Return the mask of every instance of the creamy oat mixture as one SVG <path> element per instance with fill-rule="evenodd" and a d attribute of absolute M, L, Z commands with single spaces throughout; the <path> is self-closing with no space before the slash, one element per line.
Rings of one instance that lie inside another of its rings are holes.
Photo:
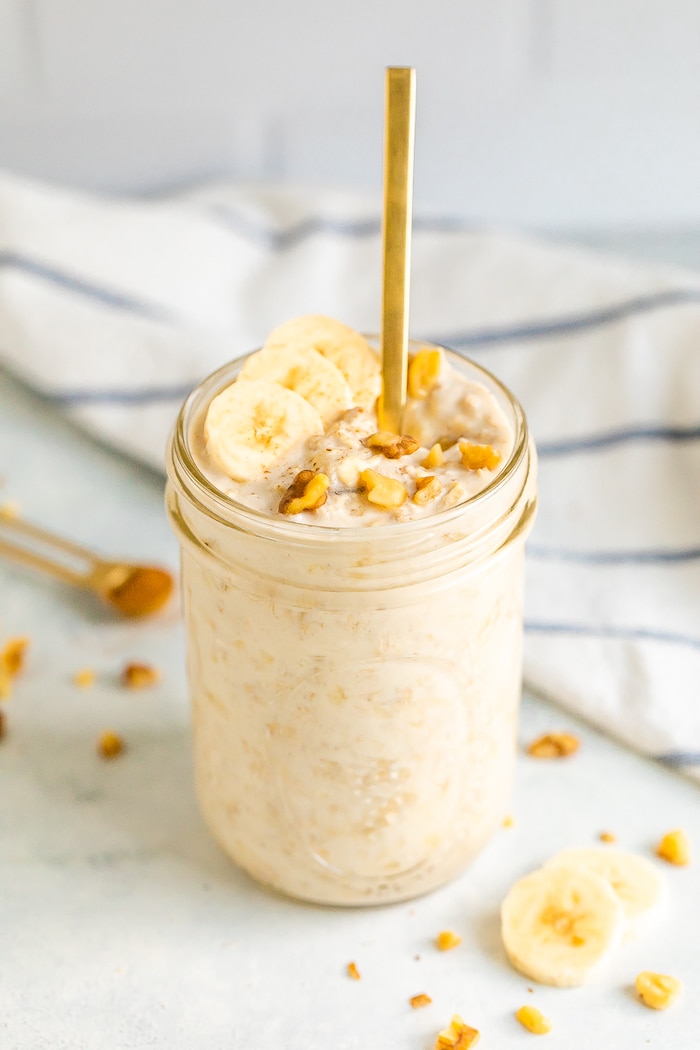
<path fill-rule="evenodd" d="M 534 465 L 525 449 L 501 489 L 492 490 L 485 504 L 463 502 L 489 484 L 515 446 L 516 418 L 475 367 L 462 374 L 441 351 L 423 360 L 414 353 L 402 444 L 379 432 L 375 407 L 379 371 L 376 353 L 331 337 L 325 325 L 322 346 L 342 368 L 342 384 L 330 371 L 316 390 L 303 353 L 290 370 L 277 365 L 276 375 L 297 387 L 282 394 L 265 379 L 243 378 L 224 389 L 242 400 L 245 429 L 225 398 L 213 416 L 211 394 L 193 405 L 186 446 L 211 484 L 234 498 L 226 515 L 200 485 L 195 494 L 178 472 L 175 446 L 168 496 L 170 514 L 183 548 L 182 569 L 198 795 L 205 820 L 224 849 L 253 876 L 290 894 L 317 901 L 352 904 L 397 900 L 425 892 L 457 874 L 499 827 L 509 809 L 521 675 L 523 541 L 534 508 Z M 388 525 L 387 529 L 298 529 L 298 525 Z M 300 387 L 316 402 L 310 411 L 296 400 Z M 309 341 L 308 318 L 290 326 Z M 438 512 L 461 503 L 465 506 L 445 516 Z M 253 520 L 245 507 L 264 512 Z"/>

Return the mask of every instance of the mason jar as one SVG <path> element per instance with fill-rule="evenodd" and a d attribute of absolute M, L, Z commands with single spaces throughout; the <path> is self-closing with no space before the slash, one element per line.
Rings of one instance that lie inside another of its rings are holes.
<path fill-rule="evenodd" d="M 197 794 L 203 817 L 216 840 L 235 862 L 256 879 L 287 894 L 317 902 L 354 905 L 396 901 L 427 892 L 459 874 L 500 826 L 509 808 L 516 753 L 516 726 L 521 687 L 524 542 L 536 509 L 536 457 L 522 409 L 510 392 L 484 369 L 446 350 L 452 367 L 489 387 L 514 434 L 512 451 L 488 486 L 461 504 L 428 517 L 370 527 L 327 527 L 267 516 L 218 491 L 205 476 L 193 453 L 192 431 L 213 398 L 234 380 L 245 359 L 224 366 L 194 390 L 181 410 L 169 447 L 167 508 L 180 545 Z"/>

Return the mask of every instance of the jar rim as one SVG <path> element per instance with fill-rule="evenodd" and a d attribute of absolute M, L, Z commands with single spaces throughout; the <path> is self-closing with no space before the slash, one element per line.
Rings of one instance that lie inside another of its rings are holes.
<path fill-rule="evenodd" d="M 314 543 L 367 540 L 374 536 L 379 541 L 390 540 L 396 536 L 406 537 L 443 527 L 461 518 L 466 511 L 485 504 L 500 493 L 518 470 L 529 447 L 529 434 L 524 410 L 515 395 L 492 373 L 467 357 L 447 347 L 422 340 L 410 340 L 409 349 L 440 348 L 452 358 L 474 370 L 505 402 L 511 411 L 514 439 L 510 454 L 496 474 L 483 489 L 452 507 L 427 516 L 406 521 L 355 526 L 319 524 L 271 518 L 269 514 L 242 503 L 218 489 L 200 468 L 192 451 L 188 436 L 193 419 L 205 400 L 209 401 L 233 380 L 245 361 L 255 350 L 226 363 L 199 383 L 183 402 L 169 441 L 168 470 L 180 482 L 189 498 L 193 499 L 222 524 L 232 528 L 247 527 L 247 531 L 275 533 L 289 541 Z M 376 343 L 377 336 L 367 335 L 368 341 Z"/>

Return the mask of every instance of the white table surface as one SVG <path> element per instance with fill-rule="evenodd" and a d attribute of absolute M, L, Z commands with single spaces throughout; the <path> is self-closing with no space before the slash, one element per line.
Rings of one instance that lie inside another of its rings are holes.
<path fill-rule="evenodd" d="M 526 1045 L 532 1037 L 515 1022 L 512 1012 L 525 1002 L 537 1004 L 554 1022 L 546 1047 L 692 1050 L 700 1044 L 700 798 L 697 785 L 627 751 L 533 696 L 524 699 L 520 737 L 525 742 L 546 729 L 572 728 L 582 739 L 580 754 L 564 762 L 542 763 L 521 755 L 513 827 L 500 832 L 472 868 L 453 884 L 416 902 L 366 910 L 316 908 L 283 899 L 256 885 L 234 867 L 210 839 L 198 815 L 192 786 L 182 636 L 177 609 L 142 624 L 121 623 L 78 593 L 29 572 L 3 565 L 0 569 L 0 639 L 25 634 L 31 638 L 28 666 L 4 708 L 8 733 L 0 745 L 0 1048 L 11 1050 L 432 1050 L 436 1033 L 456 1011 L 482 1032 L 481 1045 L 506 1050 Z M 678 870 L 657 860 L 670 889 L 669 912 L 649 936 L 622 947 L 604 977 L 579 991 L 535 986 L 508 967 L 500 943 L 496 910 L 510 882 L 564 846 L 594 844 L 601 829 L 616 832 L 620 845 L 650 856 L 661 833 L 683 825 L 696 844 L 696 866 Z M 0 502 L 16 498 L 26 516 L 109 553 L 176 566 L 177 551 L 162 510 L 162 479 L 120 458 L 74 429 L 40 399 L 0 372 Z M 666 1013 L 654 1013 L 638 1003 L 631 986 L 642 968 L 671 973 L 686 982 L 682 1001 Z M 149 691 L 129 692 L 117 683 L 121 667 L 132 659 L 152 663 L 163 671 L 162 682 Z M 122 733 L 129 750 L 113 763 L 98 760 L 94 742 L 105 727 Z M 453 952 L 438 953 L 433 938 L 444 927 L 456 930 L 464 940 Z M 71 678 L 83 666 L 98 672 L 93 688 L 79 690 Z M 406 1000 L 421 991 L 432 996 L 433 1005 L 414 1012 Z M 356 960 L 362 981 L 348 979 L 345 965 Z"/>

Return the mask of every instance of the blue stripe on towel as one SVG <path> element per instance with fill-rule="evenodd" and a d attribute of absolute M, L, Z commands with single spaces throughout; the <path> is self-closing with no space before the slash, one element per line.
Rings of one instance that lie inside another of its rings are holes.
<path fill-rule="evenodd" d="M 456 350 L 472 347 L 484 347 L 501 343 L 525 341 L 568 334 L 575 334 L 618 322 L 633 316 L 652 312 L 672 306 L 700 303 L 700 289 L 687 288 L 683 289 L 672 289 L 637 297 L 606 307 L 544 321 L 525 322 L 435 337 L 433 341 Z"/>
<path fill-rule="evenodd" d="M 678 443 L 700 440 L 700 425 L 680 426 L 641 425 L 634 427 L 624 427 L 601 434 L 547 442 L 537 443 L 539 457 L 552 457 L 569 455 L 574 453 L 594 451 L 640 441 L 664 441 Z"/>
<path fill-rule="evenodd" d="M 684 752 L 671 752 L 659 754 L 652 756 L 659 762 L 672 768 L 678 768 L 688 766 L 696 766 L 700 765 L 700 752 L 686 751 Z"/>
<path fill-rule="evenodd" d="M 645 628 L 602 626 L 597 626 L 582 624 L 552 623 L 533 621 L 525 621 L 525 631 L 532 634 L 564 635 L 596 638 L 600 640 L 637 641 L 648 641 L 689 647 L 700 651 L 700 638 L 671 632 L 657 631 Z"/>
<path fill-rule="evenodd" d="M 547 547 L 529 544 L 527 548 L 529 557 L 539 560 L 553 560 L 584 564 L 607 565 L 642 564 L 672 564 L 688 562 L 700 559 L 700 547 L 673 550 L 673 549 L 610 551 L 574 550 L 570 549 Z"/>
<path fill-rule="evenodd" d="M 140 390 L 123 390 L 115 389 L 93 390 L 73 390 L 57 393 L 48 393 L 48 397 L 57 404 L 67 407 L 89 404 L 110 404 L 141 405 L 162 402 L 182 402 L 189 394 L 200 380 L 194 380 L 189 384 L 170 387 L 147 388 Z"/>
<path fill-rule="evenodd" d="M 326 234 L 351 238 L 361 238 L 381 235 L 382 220 L 380 216 L 352 220 L 318 216 L 309 217 L 285 229 L 276 229 L 262 225 L 252 219 L 223 205 L 215 205 L 207 209 L 206 214 L 219 220 L 230 230 L 238 235 L 272 250 L 287 250 L 318 234 Z M 442 217 L 426 218 L 414 217 L 413 224 L 414 233 L 462 232 L 474 228 L 459 218 Z"/>
<path fill-rule="evenodd" d="M 153 319 L 171 323 L 177 319 L 175 315 L 161 307 L 103 287 L 17 253 L 7 252 L 0 252 L 0 269 L 15 269 L 54 284 L 69 292 L 95 300 L 106 306 Z"/>

